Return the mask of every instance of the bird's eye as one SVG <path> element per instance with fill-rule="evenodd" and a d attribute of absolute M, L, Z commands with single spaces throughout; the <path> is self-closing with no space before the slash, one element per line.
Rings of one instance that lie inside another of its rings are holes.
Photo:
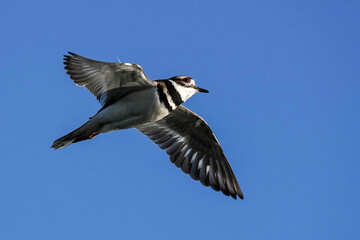
<path fill-rule="evenodd" d="M 187 77 L 182 80 L 186 83 L 190 83 L 191 79 L 188 77 Z"/>

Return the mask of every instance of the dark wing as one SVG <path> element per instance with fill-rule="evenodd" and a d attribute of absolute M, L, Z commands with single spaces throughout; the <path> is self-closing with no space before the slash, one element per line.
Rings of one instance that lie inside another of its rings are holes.
<path fill-rule="evenodd" d="M 138 89 L 142 89 L 145 87 L 152 87 L 156 85 L 153 82 L 147 78 L 142 69 L 139 65 L 127 63 L 117 63 L 103 62 L 89 59 L 70 52 L 68 53 L 71 55 L 64 55 L 64 60 L 65 68 L 73 81 L 79 86 L 83 86 L 86 88 L 104 105 L 108 102 L 110 98 L 116 95 L 123 94 L 122 89 L 128 88 L 127 92 L 131 88 Z"/>
<path fill-rule="evenodd" d="M 217 191 L 221 190 L 227 196 L 231 195 L 235 200 L 238 195 L 243 200 L 243 195 L 239 185 L 218 141 L 210 128 L 202 118 L 183 106 L 180 106 L 166 117 L 156 122 L 143 125 L 137 127 L 138 130 L 149 137 L 154 143 L 158 144 L 161 149 L 165 149 L 170 158 L 171 162 L 188 174 L 195 180 L 199 180 L 205 186 L 210 186 Z"/>

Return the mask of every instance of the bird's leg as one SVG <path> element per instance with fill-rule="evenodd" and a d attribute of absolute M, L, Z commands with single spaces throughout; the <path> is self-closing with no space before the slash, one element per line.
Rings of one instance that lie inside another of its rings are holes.
<path fill-rule="evenodd" d="M 100 133 L 95 132 L 93 133 L 88 137 L 91 139 L 92 139 Z"/>

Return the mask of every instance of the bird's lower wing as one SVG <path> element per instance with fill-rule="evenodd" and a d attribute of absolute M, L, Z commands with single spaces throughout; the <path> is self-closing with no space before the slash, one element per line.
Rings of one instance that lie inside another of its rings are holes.
<path fill-rule="evenodd" d="M 149 137 L 154 143 L 158 144 L 160 148 L 165 149 L 170 158 L 171 162 L 188 174 L 195 180 L 199 180 L 204 186 L 211 186 L 214 190 L 223 192 L 227 196 L 231 195 L 235 200 L 238 195 L 242 199 L 243 195 L 237 180 L 228 162 L 218 141 L 210 128 L 202 118 L 183 106 L 180 106 L 166 117 L 156 122 L 143 125 L 137 127 L 138 130 Z"/>

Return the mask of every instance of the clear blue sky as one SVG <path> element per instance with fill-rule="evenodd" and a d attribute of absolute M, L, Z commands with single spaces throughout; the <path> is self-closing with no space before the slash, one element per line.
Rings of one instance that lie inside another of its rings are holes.
<path fill-rule="evenodd" d="M 360 5 L 358 1 L 85 1 L 5 1 L 0 2 L 1 81 L 0 106 L 0 239 L 221 239 L 360 239 Z M 168 156 L 144 136 L 134 130 L 111 132 L 57 151 L 49 148 L 53 141 L 82 124 L 101 107 L 86 89 L 76 87 L 63 70 L 62 56 L 67 50 L 98 60 L 136 63 L 142 66 L 149 79 L 165 78 L 180 74 L 192 76 L 199 86 L 210 90 L 210 94 L 197 94 L 184 105 L 205 118 L 217 136 L 244 192 L 245 199 L 236 201 L 195 182 L 170 163 Z"/>

